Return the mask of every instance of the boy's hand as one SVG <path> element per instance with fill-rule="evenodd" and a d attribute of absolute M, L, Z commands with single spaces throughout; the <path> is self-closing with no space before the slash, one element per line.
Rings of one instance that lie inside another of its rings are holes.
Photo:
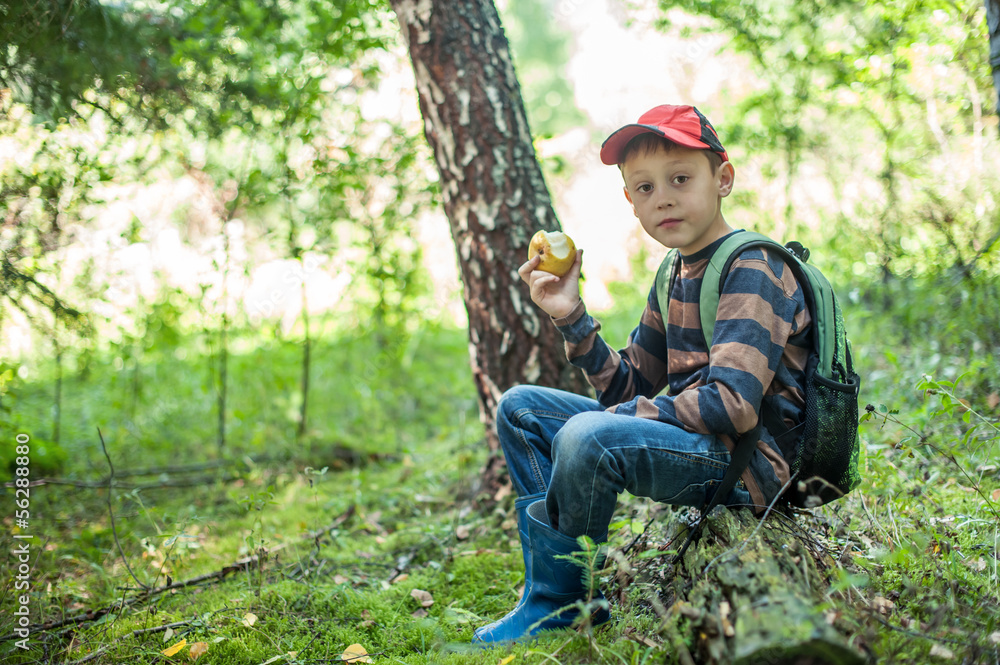
<path fill-rule="evenodd" d="M 583 250 L 577 250 L 575 261 L 569 271 L 561 277 L 536 269 L 542 257 L 536 256 L 520 266 L 518 273 L 523 281 L 528 284 L 532 301 L 553 318 L 562 318 L 570 314 L 580 300 L 579 280 L 581 271 Z"/>

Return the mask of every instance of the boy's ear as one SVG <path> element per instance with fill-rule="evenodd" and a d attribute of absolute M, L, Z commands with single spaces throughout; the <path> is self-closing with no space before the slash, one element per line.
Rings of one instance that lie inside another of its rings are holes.
<path fill-rule="evenodd" d="M 632 200 L 629 192 L 627 186 L 623 186 L 623 192 L 632 209 L 635 216 L 638 217 L 638 213 Z"/>
<path fill-rule="evenodd" d="M 730 194 L 734 186 L 735 172 L 734 168 L 730 162 L 726 161 L 718 167 L 717 176 L 720 197 L 725 197 Z"/>

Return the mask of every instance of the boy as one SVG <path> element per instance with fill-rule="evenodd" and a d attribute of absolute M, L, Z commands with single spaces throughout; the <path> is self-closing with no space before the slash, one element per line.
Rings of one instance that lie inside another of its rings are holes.
<path fill-rule="evenodd" d="M 681 266 L 668 303 L 660 303 L 652 287 L 644 311 L 625 348 L 616 353 L 599 337 L 600 324 L 587 313 L 578 291 L 582 250 L 570 272 L 561 278 L 537 270 L 538 256 L 521 266 L 518 273 L 529 286 L 532 300 L 549 315 L 565 338 L 568 360 L 585 371 L 598 399 L 535 386 L 518 386 L 504 394 L 498 408 L 497 429 L 518 499 L 515 503 L 526 571 L 525 592 L 513 612 L 475 632 L 474 641 L 490 643 L 517 640 L 547 629 L 570 626 L 580 613 L 574 603 L 590 599 L 590 587 L 581 581 L 581 568 L 564 557 L 580 549 L 576 537 L 586 534 L 597 543 L 605 542 L 618 494 L 623 491 L 676 505 L 701 506 L 723 478 L 737 437 L 756 428 L 763 402 L 791 426 L 803 421 L 805 364 L 812 331 L 803 290 L 781 260 L 762 248 L 744 250 L 733 264 L 721 293 L 711 349 L 706 348 L 698 311 L 701 276 L 715 248 L 734 230 L 723 217 L 721 203 L 734 186 L 734 169 L 712 125 L 695 107 L 666 105 L 654 108 L 612 134 L 601 147 L 601 162 L 621 168 L 625 196 L 644 230 L 660 244 L 680 250 Z M 764 509 L 789 479 L 789 468 L 772 436 L 762 428 L 749 466 L 724 503 Z M 590 621 L 597 625 L 611 618 L 605 603 L 595 604 Z"/>

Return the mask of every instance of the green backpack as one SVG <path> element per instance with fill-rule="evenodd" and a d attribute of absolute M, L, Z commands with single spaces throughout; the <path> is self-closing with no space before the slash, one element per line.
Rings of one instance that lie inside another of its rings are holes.
<path fill-rule="evenodd" d="M 748 464 L 757 444 L 761 423 L 773 435 L 791 469 L 792 481 L 782 496 L 794 506 L 811 507 L 842 497 L 860 484 L 858 420 L 858 399 L 861 378 L 854 371 L 850 344 L 846 336 L 842 313 L 830 283 L 817 268 L 806 263 L 810 251 L 793 241 L 786 248 L 762 234 L 741 231 L 728 237 L 712 255 L 702 281 L 700 296 L 700 317 L 706 343 L 711 348 L 720 293 L 732 264 L 744 249 L 765 247 L 781 256 L 803 288 L 814 328 L 813 345 L 805 371 L 805 422 L 790 430 L 765 401 L 761 408 L 761 417 L 756 428 L 740 437 L 733 452 L 731 464 L 710 505 L 703 507 L 703 515 L 728 495 Z M 663 260 L 656 277 L 656 294 L 662 308 L 667 302 L 679 269 L 679 256 L 675 249 Z"/>

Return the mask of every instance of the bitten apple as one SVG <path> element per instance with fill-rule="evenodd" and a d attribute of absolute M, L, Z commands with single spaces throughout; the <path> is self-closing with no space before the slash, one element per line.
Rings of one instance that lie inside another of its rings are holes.
<path fill-rule="evenodd" d="M 541 258 L 538 269 L 561 277 L 569 271 L 576 259 L 576 247 L 574 242 L 567 234 L 560 232 L 548 232 L 541 230 L 534 235 L 529 244 L 528 261 L 539 254 Z"/>

